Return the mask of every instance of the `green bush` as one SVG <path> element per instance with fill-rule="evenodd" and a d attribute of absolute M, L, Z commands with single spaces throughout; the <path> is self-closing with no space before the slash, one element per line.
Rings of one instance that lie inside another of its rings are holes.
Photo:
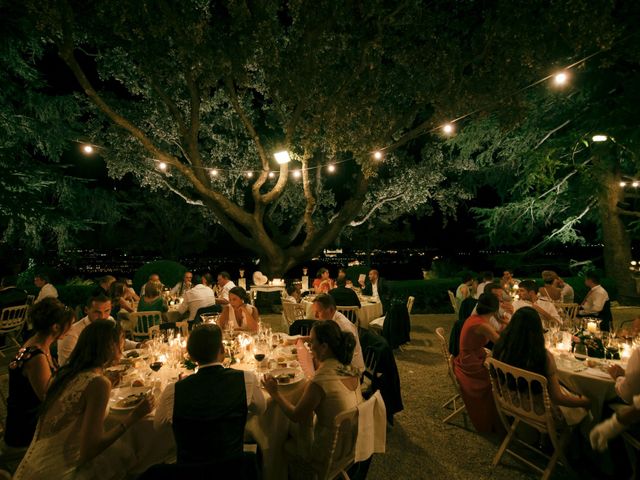
<path fill-rule="evenodd" d="M 24 271 L 19 274 L 17 280 L 17 287 L 25 290 L 30 294 L 38 294 L 38 289 L 34 284 L 34 278 L 36 273 L 41 273 L 45 274 L 49 277 L 49 281 L 55 286 L 58 284 L 63 282 L 63 278 L 57 270 L 52 267 L 44 265 L 31 265 Z"/>
<path fill-rule="evenodd" d="M 87 299 L 91 296 L 94 289 L 95 289 L 95 285 L 86 285 L 69 284 L 65 285 L 59 286 L 57 288 L 59 296 L 58 297 L 61 302 L 70 307 L 74 308 L 80 305 L 84 306 Z"/>
<path fill-rule="evenodd" d="M 187 270 L 186 267 L 177 262 L 168 260 L 160 260 L 158 261 L 150 262 L 142 266 L 135 274 L 133 280 L 134 289 L 139 292 L 143 284 L 147 282 L 150 275 L 155 273 L 159 275 L 161 281 L 165 286 L 172 287 L 177 283 L 183 279 L 184 274 Z"/>
<path fill-rule="evenodd" d="M 412 313 L 453 313 L 453 308 L 450 303 L 447 291 L 451 289 L 454 293 L 461 280 L 457 278 L 438 278 L 440 279 L 422 280 L 394 281 L 388 281 L 391 297 L 394 298 L 406 299 L 410 296 L 414 296 L 415 299 Z"/>

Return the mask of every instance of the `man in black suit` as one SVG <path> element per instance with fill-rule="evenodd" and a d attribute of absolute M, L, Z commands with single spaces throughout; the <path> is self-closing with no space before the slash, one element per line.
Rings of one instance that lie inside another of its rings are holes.
<path fill-rule="evenodd" d="M 354 306 L 361 307 L 361 303 L 355 291 L 350 288 L 346 287 L 346 278 L 339 278 L 336 280 L 337 288 L 332 289 L 327 293 L 334 298 L 336 305 L 343 306 Z"/>
<path fill-rule="evenodd" d="M 26 304 L 27 298 L 27 293 L 23 290 L 16 287 L 16 277 L 4 277 L 0 283 L 0 312 L 4 309 L 10 307 L 22 305 Z"/>
<path fill-rule="evenodd" d="M 262 414 L 266 409 L 266 403 L 255 374 L 251 372 L 224 368 L 222 364 L 225 352 L 222 342 L 222 331 L 217 325 L 205 324 L 194 329 L 187 342 L 187 350 L 192 360 L 199 365 L 198 372 L 166 387 L 160 397 L 154 420 L 154 427 L 158 430 L 167 425 L 172 425 L 177 448 L 177 464 L 204 464 L 239 459 L 243 454 L 243 440 L 247 413 Z"/>
<path fill-rule="evenodd" d="M 388 296 L 389 290 L 387 285 L 385 281 L 381 278 L 380 278 L 378 270 L 373 269 L 369 271 L 368 276 L 366 283 L 360 280 L 360 284 L 362 288 L 362 294 L 370 296 L 377 296 L 382 300 Z"/>

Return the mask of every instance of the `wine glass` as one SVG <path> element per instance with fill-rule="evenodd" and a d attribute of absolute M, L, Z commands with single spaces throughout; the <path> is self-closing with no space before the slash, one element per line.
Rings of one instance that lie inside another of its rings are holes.
<path fill-rule="evenodd" d="M 254 349 L 253 354 L 256 361 L 256 370 L 260 371 L 262 363 L 266 357 L 267 351 L 266 345 L 262 342 L 256 342 L 254 345 Z"/>
<path fill-rule="evenodd" d="M 574 356 L 577 360 L 582 361 L 586 360 L 588 357 L 588 350 L 586 344 L 585 344 L 581 342 L 576 344 L 575 343 L 574 352 Z"/>

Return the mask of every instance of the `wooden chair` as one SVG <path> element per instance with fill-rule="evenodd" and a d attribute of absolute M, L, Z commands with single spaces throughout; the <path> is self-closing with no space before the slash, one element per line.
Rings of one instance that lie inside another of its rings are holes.
<path fill-rule="evenodd" d="M 575 303 L 567 303 L 555 302 L 554 304 L 563 322 L 567 326 L 572 326 L 574 322 L 579 308 L 579 304 Z"/>
<path fill-rule="evenodd" d="M 492 467 L 496 466 L 500 461 L 504 453 L 508 453 L 541 474 L 543 480 L 549 478 L 556 464 L 561 457 L 564 461 L 563 450 L 571 432 L 570 428 L 565 428 L 560 436 L 556 430 L 547 384 L 547 380 L 544 376 L 508 365 L 493 358 L 487 358 L 486 363 L 489 370 L 492 387 L 493 395 L 499 415 L 508 433 L 495 456 L 492 463 Z M 518 427 L 522 423 L 526 424 L 540 432 L 549 436 L 554 452 L 550 457 L 543 453 L 537 448 L 517 438 L 515 434 Z M 512 440 L 539 454 L 548 460 L 546 467 L 542 468 L 508 448 Z M 539 392 L 534 389 L 534 385 L 538 386 Z"/>
<path fill-rule="evenodd" d="M 158 325 L 162 322 L 162 313 L 159 311 L 149 311 L 147 312 L 132 312 L 129 316 L 132 327 L 133 328 L 132 333 L 134 340 L 141 338 L 150 338 L 149 329 L 151 326 Z"/>
<path fill-rule="evenodd" d="M 177 322 L 175 323 L 176 327 L 176 329 L 179 329 L 179 331 L 182 337 L 186 339 L 189 334 L 189 326 L 188 321 L 180 321 L 182 322 Z"/>
<path fill-rule="evenodd" d="M 6 339 L 11 341 L 12 343 L 5 341 L 5 345 L 0 348 L 0 356 L 4 357 L 3 351 L 16 347 L 21 347 L 18 338 L 24 327 L 27 317 L 28 305 L 17 306 L 4 308 L 0 313 L 0 335 L 4 335 Z"/>
<path fill-rule="evenodd" d="M 407 302 L 407 308 L 409 315 L 411 314 L 415 298 L 414 296 L 409 296 Z"/>
<path fill-rule="evenodd" d="M 450 290 L 448 290 L 448 295 L 452 306 L 457 317 L 459 310 L 459 306 L 456 300 L 455 294 Z"/>
<path fill-rule="evenodd" d="M 336 306 L 336 310 L 341 313 L 357 326 L 359 326 L 359 315 L 360 307 L 354 306 Z"/>
<path fill-rule="evenodd" d="M 158 325 L 153 325 L 149 327 L 148 332 L 148 339 L 152 339 L 157 336 L 160 336 L 162 332 L 160 328 L 160 325 L 156 324 Z"/>
<path fill-rule="evenodd" d="M 283 301 L 282 303 L 283 311 L 282 310 L 283 319 L 288 328 L 294 321 L 298 320 L 302 320 L 306 318 L 306 308 L 304 304 L 300 304 L 296 303 Z"/>
<path fill-rule="evenodd" d="M 449 352 L 446 338 L 444 328 L 438 327 L 435 332 L 441 345 L 441 351 L 447 365 L 447 373 L 452 383 L 455 394 L 446 402 L 441 407 L 447 409 L 453 408 L 453 412 L 443 419 L 443 423 L 448 423 L 460 414 L 465 412 L 466 408 L 462 399 L 458 382 L 453 370 L 452 363 L 453 358 Z"/>

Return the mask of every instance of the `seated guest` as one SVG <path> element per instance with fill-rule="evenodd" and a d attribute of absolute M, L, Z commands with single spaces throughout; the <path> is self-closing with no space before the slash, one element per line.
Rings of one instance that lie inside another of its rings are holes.
<path fill-rule="evenodd" d="M 33 437 L 38 419 L 40 406 L 45 396 L 51 377 L 57 370 L 57 362 L 52 357 L 50 351 L 51 344 L 65 335 L 75 318 L 73 310 L 63 305 L 59 300 L 52 298 L 47 298 L 33 306 L 30 312 L 30 318 L 33 323 L 34 335 L 26 341 L 13 360 L 9 365 L 9 390 L 7 402 L 7 414 L 4 438 L 5 442 L 8 446 L 17 448 L 28 447 Z"/>
<path fill-rule="evenodd" d="M 34 301 L 35 304 L 41 301 L 45 298 L 50 297 L 57 298 L 58 294 L 57 289 L 49 282 L 49 278 L 46 274 L 42 273 L 37 273 L 34 278 L 34 283 L 40 290 L 38 295 Z"/>
<path fill-rule="evenodd" d="M 140 298 L 132 287 L 132 280 L 124 277 L 119 277 L 118 282 L 125 284 L 125 299 L 133 303 L 138 302 Z"/>
<path fill-rule="evenodd" d="M 578 314 L 580 316 L 598 316 L 602 314 L 605 304 L 609 299 L 608 293 L 600 284 L 599 276 L 594 272 L 590 272 L 585 275 L 585 285 L 590 289 L 580 306 Z"/>
<path fill-rule="evenodd" d="M 527 307 L 532 307 L 538 312 L 546 324 L 563 324 L 558 311 L 553 302 L 544 297 L 538 297 L 538 288 L 535 282 L 531 280 L 526 280 L 521 282 L 520 282 L 518 291 L 519 299 L 513 302 L 513 306 L 516 311 L 520 308 Z"/>
<path fill-rule="evenodd" d="M 85 308 L 86 316 L 73 324 L 64 337 L 58 340 L 58 362 L 60 366 L 64 366 L 68 361 L 74 349 L 83 330 L 94 321 L 101 320 L 108 320 L 115 323 L 114 319 L 110 316 L 111 310 L 111 299 L 106 296 L 99 295 L 88 299 Z M 142 344 L 129 340 L 125 340 L 125 349 L 130 349 L 139 348 Z"/>
<path fill-rule="evenodd" d="M 514 311 L 514 306 L 510 296 L 507 294 L 499 283 L 494 282 L 486 285 L 483 293 L 490 293 L 498 299 L 499 305 L 498 311 L 491 317 L 490 322 L 491 326 L 498 332 L 501 332 L 508 324 L 511 317 Z"/>
<path fill-rule="evenodd" d="M 313 282 L 313 289 L 316 294 L 326 293 L 334 287 L 334 283 L 330 276 L 329 271 L 325 268 L 320 268 L 317 273 L 316 278 Z"/>
<path fill-rule="evenodd" d="M 122 312 L 130 313 L 135 311 L 132 305 L 126 298 L 126 284 L 118 282 L 113 282 L 111 285 L 111 293 L 112 307 L 111 316 L 114 318 L 118 318 L 118 314 Z"/>
<path fill-rule="evenodd" d="M 486 357 L 485 345 L 490 342 L 495 343 L 499 337 L 497 331 L 490 325 L 489 320 L 499 310 L 499 302 L 494 295 L 485 293 L 480 296 L 476 309 L 476 314 L 468 318 L 464 324 L 460 337 L 460 352 L 453 362 L 454 373 L 459 383 L 462 397 L 471 421 L 478 432 L 482 433 L 497 432 L 501 429 L 493 397 L 491 384 L 487 370 L 484 365 Z"/>
<path fill-rule="evenodd" d="M 172 426 L 177 448 L 177 464 L 207 463 L 241 457 L 243 452 L 243 441 L 247 413 L 262 415 L 266 409 L 266 402 L 259 385 L 258 380 L 253 372 L 224 368 L 222 364 L 225 354 L 222 338 L 222 330 L 216 325 L 206 324 L 194 328 L 187 341 L 187 350 L 190 357 L 198 366 L 197 372 L 175 383 L 169 384 L 160 396 L 154 419 L 154 427 L 158 430 L 168 425 Z"/>
<path fill-rule="evenodd" d="M 168 312 L 168 307 L 164 299 L 160 294 L 160 284 L 155 282 L 147 282 L 144 288 L 145 294 L 140 298 L 137 309 L 138 312 L 157 311 L 164 312 Z"/>
<path fill-rule="evenodd" d="M 574 303 L 574 290 L 572 286 L 567 283 L 560 277 L 556 277 L 554 281 L 554 286 L 560 289 L 561 293 L 561 301 L 564 303 Z"/>
<path fill-rule="evenodd" d="M 160 278 L 158 274 L 152 273 L 154 274 L 149 275 L 148 280 L 148 282 L 154 282 L 159 284 L 160 286 L 160 291 L 161 293 L 164 287 L 164 286 L 161 282 Z M 141 297 L 145 295 L 145 288 L 146 284 L 143 284 L 141 289 L 140 296 Z"/>
<path fill-rule="evenodd" d="M 250 304 L 250 300 L 246 291 L 241 287 L 233 287 L 229 293 L 229 304 L 225 306 L 219 318 L 218 323 L 222 329 L 229 328 L 236 330 L 244 330 L 252 332 L 257 332 L 258 328 L 258 324 L 260 320 L 257 308 Z"/>
<path fill-rule="evenodd" d="M 213 285 L 213 277 L 208 273 L 201 276 L 201 283 L 188 290 L 184 295 L 183 300 L 178 307 L 178 311 L 182 314 L 189 312 L 188 319 L 189 321 L 193 321 L 199 308 L 215 305 L 216 301 L 215 295 L 212 289 Z"/>
<path fill-rule="evenodd" d="M 334 300 L 329 294 L 323 294 L 318 296 L 314 299 L 313 306 L 313 311 L 315 319 L 324 321 L 329 320 L 336 322 L 342 331 L 350 333 L 354 336 L 356 343 L 352 358 L 351 365 L 362 372 L 365 368 L 363 355 L 358 336 L 357 326 L 354 324 L 341 313 L 336 310 L 336 305 Z"/>
<path fill-rule="evenodd" d="M 615 391 L 622 400 L 628 404 L 632 403 L 635 396 L 640 394 L 640 349 L 634 348 L 628 361 L 626 370 L 616 364 L 612 364 L 609 368 L 609 373 L 615 381 Z"/>
<path fill-rule="evenodd" d="M 505 291 L 509 292 L 513 289 L 515 285 L 519 284 L 519 280 L 513 277 L 513 270 L 504 270 L 503 275 L 500 282 L 501 285 Z"/>
<path fill-rule="evenodd" d="M 473 298 L 478 299 L 481 294 L 486 292 L 484 290 L 486 286 L 487 285 L 494 282 L 494 277 L 493 273 L 489 271 L 485 271 L 482 275 L 482 282 L 478 284 Z"/>
<path fill-rule="evenodd" d="M 96 296 L 101 295 L 111 296 L 112 290 L 112 286 L 116 281 L 115 277 L 110 275 L 106 275 L 98 279 L 98 283 L 92 292 L 92 296 Z"/>
<path fill-rule="evenodd" d="M 193 287 L 192 281 L 193 279 L 193 273 L 189 271 L 184 273 L 183 280 L 177 283 L 171 290 L 172 295 L 182 296 L 189 290 Z"/>
<path fill-rule="evenodd" d="M 291 403 L 280 391 L 276 380 L 269 375 L 265 376 L 264 383 L 265 388 L 287 417 L 293 422 L 313 426 L 313 442 L 310 448 L 299 448 L 302 442 L 297 441 L 292 449 L 297 461 L 290 464 L 291 468 L 304 469 L 303 462 L 317 472 L 322 470 L 328 460 L 328 456 L 332 449 L 334 423 L 336 415 L 354 408 L 363 401 L 358 373 L 351 375 L 345 367 L 351 363 L 356 341 L 352 333 L 342 331 L 334 321 L 323 321 L 315 324 L 311 331 L 311 350 L 318 367 L 313 378 L 308 382 L 300 400 L 295 404 Z M 315 423 L 313 418 L 315 413 Z"/>
<path fill-rule="evenodd" d="M 229 272 L 223 271 L 218 275 L 217 280 L 217 284 L 219 288 L 220 293 L 217 298 L 217 304 L 225 305 L 229 303 L 229 292 L 236 286 L 233 281 L 231 281 Z"/>
<path fill-rule="evenodd" d="M 538 292 L 541 297 L 545 297 L 554 302 L 557 302 L 561 301 L 561 291 L 554 283 L 557 276 L 556 272 L 546 270 L 542 272 L 543 287 L 540 288 Z"/>
<path fill-rule="evenodd" d="M 546 349 L 542 323 L 538 311 L 531 307 L 522 307 L 515 312 L 508 326 L 503 332 L 493 348 L 493 358 L 512 366 L 544 376 L 547 380 L 547 385 L 549 396 L 554 408 L 554 419 L 573 425 L 579 423 L 586 415 L 591 403 L 588 398 L 575 395 L 561 387 L 554 358 L 552 354 Z M 541 393 L 541 387 L 537 385 L 539 391 L 535 391 L 535 383 L 532 388 L 532 393 L 537 394 Z M 514 389 L 522 387 L 514 382 L 509 387 Z M 568 407 L 561 410 L 557 407 Z M 572 410 L 580 407 L 580 411 Z"/>
<path fill-rule="evenodd" d="M 602 452 L 608 448 L 608 442 L 619 435 L 632 425 L 640 422 L 640 395 L 634 396 L 632 406 L 624 407 L 616 411 L 613 416 L 597 424 L 591 431 L 589 436 L 591 445 L 593 449 Z"/>
<path fill-rule="evenodd" d="M 449 346 L 449 353 L 454 357 L 459 354 L 460 335 L 465 322 L 470 316 L 474 314 L 476 306 L 478 302 L 474 297 L 469 297 L 464 300 L 460 306 L 458 314 L 458 319 L 454 324 L 450 333 Z"/>
<path fill-rule="evenodd" d="M 382 300 L 386 298 L 389 292 L 388 286 L 385 281 L 379 275 L 379 270 L 373 269 L 369 271 L 366 281 L 360 281 L 360 285 L 362 288 L 362 294 L 364 295 L 377 297 Z"/>
<path fill-rule="evenodd" d="M 16 277 L 3 277 L 0 283 L 0 312 L 5 308 L 24 305 L 27 303 L 27 293 L 23 290 L 16 287 Z"/>
<path fill-rule="evenodd" d="M 328 293 L 330 295 L 334 298 L 336 305 L 345 306 L 354 306 L 361 307 L 361 303 L 356 292 L 352 289 L 346 287 L 346 282 L 345 278 L 336 280 L 336 288 L 330 290 Z"/>
<path fill-rule="evenodd" d="M 14 476 L 14 480 L 98 478 L 97 472 L 92 472 L 93 460 L 127 431 L 129 427 L 151 412 L 153 408 L 153 397 L 145 396 L 141 402 L 113 428 L 104 431 L 104 419 L 111 391 L 111 382 L 103 373 L 105 368 L 120 359 L 123 337 L 117 323 L 97 319 L 83 330 L 67 364 L 61 368 L 55 376 L 48 390 L 32 442 Z"/>
<path fill-rule="evenodd" d="M 344 268 L 339 268 L 338 275 L 336 281 L 336 285 L 339 279 L 344 279 L 346 288 L 353 288 L 353 283 L 347 276 L 347 270 Z"/>
<path fill-rule="evenodd" d="M 292 284 L 287 285 L 286 290 L 287 295 L 284 299 L 284 301 L 292 303 L 300 303 L 302 298 L 300 289 L 296 285 L 292 283 Z"/>
<path fill-rule="evenodd" d="M 462 301 L 471 296 L 473 296 L 471 288 L 473 281 L 473 276 L 470 274 L 465 274 L 462 279 L 462 283 L 457 287 L 455 295 L 456 301 L 459 307 Z"/>

